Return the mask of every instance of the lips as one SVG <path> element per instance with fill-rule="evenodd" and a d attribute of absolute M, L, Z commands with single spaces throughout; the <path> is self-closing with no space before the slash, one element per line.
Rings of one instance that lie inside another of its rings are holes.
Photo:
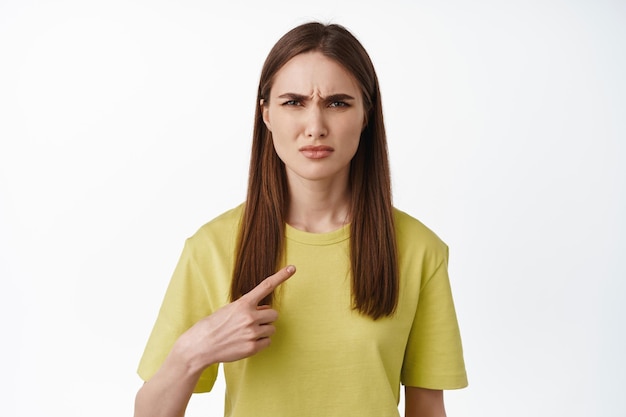
<path fill-rule="evenodd" d="M 334 151 L 333 147 L 320 145 L 316 146 L 310 145 L 308 146 L 304 146 L 298 149 L 306 158 L 313 159 L 322 159 L 327 157 L 331 155 Z"/>

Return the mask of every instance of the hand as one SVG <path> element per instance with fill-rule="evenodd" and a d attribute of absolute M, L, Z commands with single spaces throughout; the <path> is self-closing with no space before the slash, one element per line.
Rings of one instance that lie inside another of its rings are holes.
<path fill-rule="evenodd" d="M 274 334 L 276 330 L 273 323 L 278 317 L 278 313 L 266 305 L 258 306 L 259 302 L 295 273 L 295 267 L 290 265 L 282 269 L 265 279 L 249 292 L 237 300 L 219 309 L 209 316 L 199 321 L 180 337 L 177 343 L 178 347 L 183 349 L 187 358 L 196 366 L 203 369 L 215 363 L 236 361 L 251 356 L 268 347 L 270 343 L 270 336 Z"/>

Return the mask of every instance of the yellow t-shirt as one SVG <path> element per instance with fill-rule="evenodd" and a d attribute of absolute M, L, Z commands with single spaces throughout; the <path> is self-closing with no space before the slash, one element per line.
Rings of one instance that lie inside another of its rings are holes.
<path fill-rule="evenodd" d="M 225 416 L 300 416 L 344 416 L 375 417 L 398 416 L 399 384 L 435 389 L 456 389 L 467 385 L 460 336 L 447 271 L 447 246 L 420 222 L 399 210 L 394 211 L 399 252 L 400 290 L 398 307 L 394 316 L 373 320 L 351 309 L 349 225 L 331 233 L 316 234 L 300 231 L 287 225 L 285 233 L 285 265 L 292 264 L 297 267 L 297 273 L 279 288 L 274 306 L 280 313 L 270 347 L 252 357 L 223 365 L 226 383 Z M 138 373 L 146 381 L 159 369 L 177 338 L 197 321 L 229 302 L 228 298 L 238 229 L 243 206 L 238 206 L 203 226 L 195 235 L 188 239 L 167 291 L 157 320 L 140 363 Z M 218 365 L 205 369 L 196 388 L 196 392 L 209 391 L 215 382 Z"/>

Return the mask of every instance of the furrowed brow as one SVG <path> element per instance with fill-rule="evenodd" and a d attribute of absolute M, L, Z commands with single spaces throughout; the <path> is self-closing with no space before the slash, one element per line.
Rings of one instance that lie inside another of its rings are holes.
<path fill-rule="evenodd" d="M 355 100 L 355 98 L 347 94 L 340 93 L 338 94 L 333 94 L 325 98 L 324 100 L 328 102 L 342 101 L 346 101 Z"/>
<path fill-rule="evenodd" d="M 333 94 L 323 98 L 323 100 L 329 102 L 339 101 L 343 101 L 356 100 L 353 96 L 347 94 L 341 93 Z M 277 97 L 281 99 L 286 99 L 302 101 L 310 100 L 310 96 L 294 93 L 285 93 Z"/>
<path fill-rule="evenodd" d="M 307 96 L 295 93 L 286 93 L 279 96 L 277 97 L 280 99 L 285 99 L 303 101 L 310 99 Z"/>

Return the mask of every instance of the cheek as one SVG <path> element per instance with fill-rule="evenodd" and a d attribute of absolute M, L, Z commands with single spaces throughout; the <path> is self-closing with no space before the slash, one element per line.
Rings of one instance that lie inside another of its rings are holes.
<path fill-rule="evenodd" d="M 350 123 L 345 125 L 342 130 L 342 136 L 348 138 L 351 143 L 356 148 L 360 140 L 361 133 L 363 133 L 362 122 L 359 118 L 358 120 L 354 120 Z"/>
<path fill-rule="evenodd" d="M 290 148 L 284 139 L 284 136 L 274 130 L 272 133 L 272 145 L 275 152 L 281 161 L 285 163 L 289 156 L 289 152 Z"/>
<path fill-rule="evenodd" d="M 341 146 L 343 158 L 347 159 L 352 160 L 356 154 L 360 143 L 360 130 L 351 129 L 349 132 L 344 132 L 344 139 Z"/>
<path fill-rule="evenodd" d="M 271 119 L 271 130 L 274 138 L 280 141 L 284 141 L 289 139 L 291 137 L 297 132 L 298 128 L 298 121 L 293 117 L 288 117 L 275 113 Z"/>

